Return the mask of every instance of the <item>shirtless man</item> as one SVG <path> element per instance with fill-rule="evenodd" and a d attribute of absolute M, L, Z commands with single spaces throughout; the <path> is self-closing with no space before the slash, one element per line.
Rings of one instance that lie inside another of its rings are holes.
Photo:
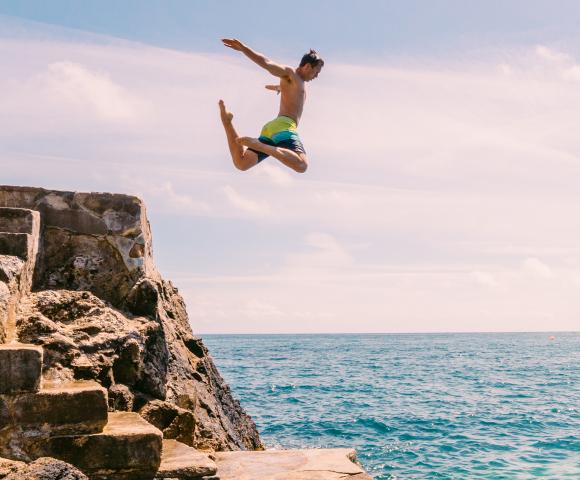
<path fill-rule="evenodd" d="M 298 123 L 302 114 L 306 94 L 305 83 L 316 78 L 322 69 L 324 62 L 314 50 L 304 55 L 298 67 L 294 69 L 289 66 L 278 65 L 263 55 L 254 51 L 236 39 L 222 39 L 223 44 L 228 47 L 241 52 L 258 65 L 280 79 L 279 85 L 266 85 L 267 89 L 281 93 L 280 106 L 278 117 L 264 125 L 259 138 L 245 137 L 239 137 L 232 123 L 233 115 L 227 111 L 223 100 L 219 101 L 222 122 L 225 130 L 231 155 L 235 166 L 239 169 L 244 171 L 256 165 L 266 157 L 271 156 L 275 158 L 285 165 L 299 173 L 305 172 L 308 165 L 308 160 L 303 146 L 297 132 Z"/>

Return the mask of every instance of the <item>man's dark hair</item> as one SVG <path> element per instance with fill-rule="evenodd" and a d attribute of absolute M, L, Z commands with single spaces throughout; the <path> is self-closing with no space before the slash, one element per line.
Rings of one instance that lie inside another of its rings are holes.
<path fill-rule="evenodd" d="M 310 51 L 303 56 L 300 63 L 299 67 L 301 67 L 307 64 L 309 64 L 313 66 L 314 67 L 320 64 L 320 65 L 324 65 L 324 61 L 315 50 L 311 49 L 310 50 Z"/>

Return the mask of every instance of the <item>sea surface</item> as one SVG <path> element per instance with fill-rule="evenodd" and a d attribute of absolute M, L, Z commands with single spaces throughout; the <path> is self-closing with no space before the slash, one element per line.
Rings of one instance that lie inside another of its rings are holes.
<path fill-rule="evenodd" d="M 356 447 L 361 464 L 378 480 L 401 479 L 580 479 L 580 333 L 517 333 L 511 334 L 261 335 L 207 335 L 203 337 L 222 374 L 243 406 L 255 421 L 266 445 L 271 448 L 295 448 Z"/>

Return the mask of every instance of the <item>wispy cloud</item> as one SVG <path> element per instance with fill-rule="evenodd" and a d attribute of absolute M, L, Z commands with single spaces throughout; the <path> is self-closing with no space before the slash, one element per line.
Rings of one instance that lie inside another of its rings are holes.
<path fill-rule="evenodd" d="M 133 96 L 121 86 L 112 81 L 108 74 L 92 71 L 81 64 L 70 62 L 55 62 L 48 65 L 48 71 L 45 77 L 46 84 L 49 90 L 48 95 L 56 97 L 62 108 L 63 103 L 69 103 L 74 107 L 82 110 L 86 113 L 91 111 L 101 119 L 111 121 L 132 121 L 144 115 L 146 111 L 146 104 L 144 100 Z"/>
<path fill-rule="evenodd" d="M 222 186 L 222 191 L 227 199 L 233 207 L 243 212 L 251 215 L 262 216 L 268 215 L 270 212 L 270 207 L 266 202 L 254 200 L 241 194 L 230 185 Z"/>
<path fill-rule="evenodd" d="M 536 258 L 526 258 L 522 264 L 524 271 L 532 276 L 545 279 L 553 277 L 553 273 L 550 267 Z"/>

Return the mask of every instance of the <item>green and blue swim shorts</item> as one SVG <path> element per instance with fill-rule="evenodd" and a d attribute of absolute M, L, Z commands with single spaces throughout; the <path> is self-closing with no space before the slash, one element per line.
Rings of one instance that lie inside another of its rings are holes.
<path fill-rule="evenodd" d="M 264 125 L 260 134 L 259 141 L 265 144 L 288 149 L 298 153 L 306 153 L 297 131 L 297 124 L 295 120 L 289 117 L 284 116 L 280 116 Z M 258 155 L 258 162 L 260 162 L 269 156 L 268 154 L 251 149 Z"/>

